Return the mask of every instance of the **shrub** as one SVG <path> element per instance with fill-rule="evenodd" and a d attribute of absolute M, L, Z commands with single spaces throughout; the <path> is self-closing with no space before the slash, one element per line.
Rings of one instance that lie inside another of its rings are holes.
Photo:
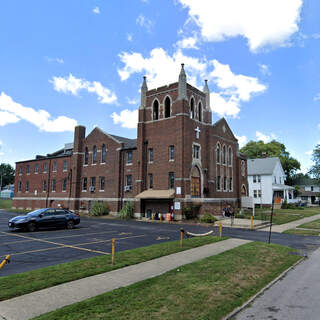
<path fill-rule="evenodd" d="M 132 202 L 126 202 L 124 206 L 120 211 L 119 216 L 122 219 L 130 219 L 134 218 L 134 207 Z"/>
<path fill-rule="evenodd" d="M 186 220 L 195 219 L 197 218 L 199 213 L 200 208 L 201 207 L 196 205 L 193 205 L 189 206 L 183 207 L 182 211 L 183 215 L 184 216 Z"/>
<path fill-rule="evenodd" d="M 206 223 L 213 223 L 218 220 L 215 217 L 209 213 L 207 213 L 203 215 L 200 219 L 201 222 Z"/>
<path fill-rule="evenodd" d="M 94 203 L 89 213 L 90 215 L 95 216 L 99 216 L 108 215 L 110 211 L 110 209 L 109 208 L 105 202 L 94 202 Z"/>
<path fill-rule="evenodd" d="M 285 199 L 281 206 L 282 209 L 288 209 L 288 204 L 286 199 Z"/>

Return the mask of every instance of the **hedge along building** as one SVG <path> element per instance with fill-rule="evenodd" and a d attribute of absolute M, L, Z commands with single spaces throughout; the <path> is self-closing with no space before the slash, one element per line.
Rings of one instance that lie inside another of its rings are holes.
<path fill-rule="evenodd" d="M 166 213 L 173 210 L 178 219 L 182 217 L 182 208 L 196 205 L 201 213 L 209 212 L 221 215 L 221 208 L 229 204 L 235 208 L 239 205 L 241 195 L 247 195 L 247 171 L 246 157 L 239 153 L 238 142 L 224 118 L 212 125 L 212 115 L 210 107 L 210 93 L 206 80 L 203 92 L 187 83 L 183 64 L 178 82 L 155 89 L 148 90 L 145 76 L 141 89 L 141 102 L 138 121 L 137 140 L 111 135 L 96 127 L 87 137 L 83 126 L 76 126 L 73 145 L 46 156 L 37 156 L 35 160 L 16 162 L 15 196 L 12 205 L 18 208 L 34 208 L 59 205 L 76 210 L 89 211 L 93 201 L 105 201 L 113 212 L 119 212 L 126 201 L 133 201 L 136 216 L 149 216 L 153 213 Z"/>

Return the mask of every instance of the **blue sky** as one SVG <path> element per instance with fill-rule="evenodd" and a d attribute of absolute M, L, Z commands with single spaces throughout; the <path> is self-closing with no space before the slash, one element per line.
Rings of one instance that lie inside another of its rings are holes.
<path fill-rule="evenodd" d="M 312 165 L 310 152 L 320 141 L 320 57 L 320 2 L 316 0 L 119 0 L 18 1 L 14 0 L 1 0 L 0 8 L 0 162 L 11 163 L 55 151 L 73 140 L 73 129 L 76 124 L 86 125 L 88 134 L 96 125 L 110 133 L 135 138 L 136 134 L 137 109 L 139 105 L 139 90 L 143 75 L 147 75 L 148 89 L 177 81 L 180 65 L 184 61 L 189 83 L 203 88 L 204 79 L 208 79 L 211 92 L 211 107 L 213 111 L 213 122 L 225 116 L 240 143 L 260 139 L 266 141 L 274 138 L 286 145 L 289 152 L 301 162 L 304 172 Z"/>

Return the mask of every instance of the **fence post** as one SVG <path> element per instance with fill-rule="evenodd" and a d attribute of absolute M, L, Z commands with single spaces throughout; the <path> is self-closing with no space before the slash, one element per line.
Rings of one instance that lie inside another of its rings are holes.
<path fill-rule="evenodd" d="M 184 247 L 183 246 L 183 239 L 184 229 L 181 228 L 180 231 L 180 248 Z"/>
<path fill-rule="evenodd" d="M 251 216 L 251 229 L 254 229 L 253 216 Z"/>
<path fill-rule="evenodd" d="M 114 261 L 115 249 L 115 240 L 116 239 L 112 238 L 112 265 L 114 265 Z"/>

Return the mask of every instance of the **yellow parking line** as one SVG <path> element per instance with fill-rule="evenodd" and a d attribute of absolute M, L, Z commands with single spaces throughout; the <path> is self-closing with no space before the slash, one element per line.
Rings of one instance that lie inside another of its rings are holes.
<path fill-rule="evenodd" d="M 66 248 L 70 248 L 85 251 L 102 254 L 107 255 L 111 254 L 110 253 L 102 251 L 85 248 L 78 247 L 80 244 L 81 246 L 86 245 L 99 243 L 106 242 L 110 242 L 113 240 L 111 239 L 107 239 L 109 240 L 104 240 L 79 244 L 77 246 L 69 245 L 62 244 L 48 241 L 40 241 L 47 243 L 56 245 L 58 247 L 48 248 L 38 249 L 22 252 L 15 253 L 11 254 L 13 256 L 26 254 L 40 252 L 51 250 Z M 138 235 L 136 236 L 127 237 L 119 238 L 114 238 L 117 240 L 122 240 L 132 238 L 143 237 L 146 235 Z M 18 235 L 20 236 L 28 239 L 29 237 Z"/>
<path fill-rule="evenodd" d="M 94 233 L 84 234 L 70 235 L 58 237 L 52 237 L 40 239 L 41 240 L 50 240 L 68 238 L 79 237 L 84 236 L 84 237 L 92 235 L 106 234 L 118 232 L 119 231 L 105 231 L 107 232 Z M 30 237 L 30 240 L 26 240 L 14 241 L 9 242 L 1 243 L 1 245 L 8 245 L 16 243 L 23 243 L 27 242 L 38 241 L 39 239 L 40 238 L 36 238 Z M 125 233 L 123 233 L 118 234 L 121 235 Z M 126 233 L 129 234 L 133 234 L 131 233 Z M 1 234 L 0 236 L 2 236 Z"/>
<path fill-rule="evenodd" d="M 84 243 L 78 244 L 76 245 L 79 246 L 94 244 L 106 242 L 111 242 L 112 240 L 113 239 L 109 239 L 107 240 L 102 240 L 91 242 Z M 135 236 L 128 237 L 118 238 L 113 238 L 116 240 L 121 240 L 134 238 L 143 237 L 146 235 L 137 235 Z"/>

